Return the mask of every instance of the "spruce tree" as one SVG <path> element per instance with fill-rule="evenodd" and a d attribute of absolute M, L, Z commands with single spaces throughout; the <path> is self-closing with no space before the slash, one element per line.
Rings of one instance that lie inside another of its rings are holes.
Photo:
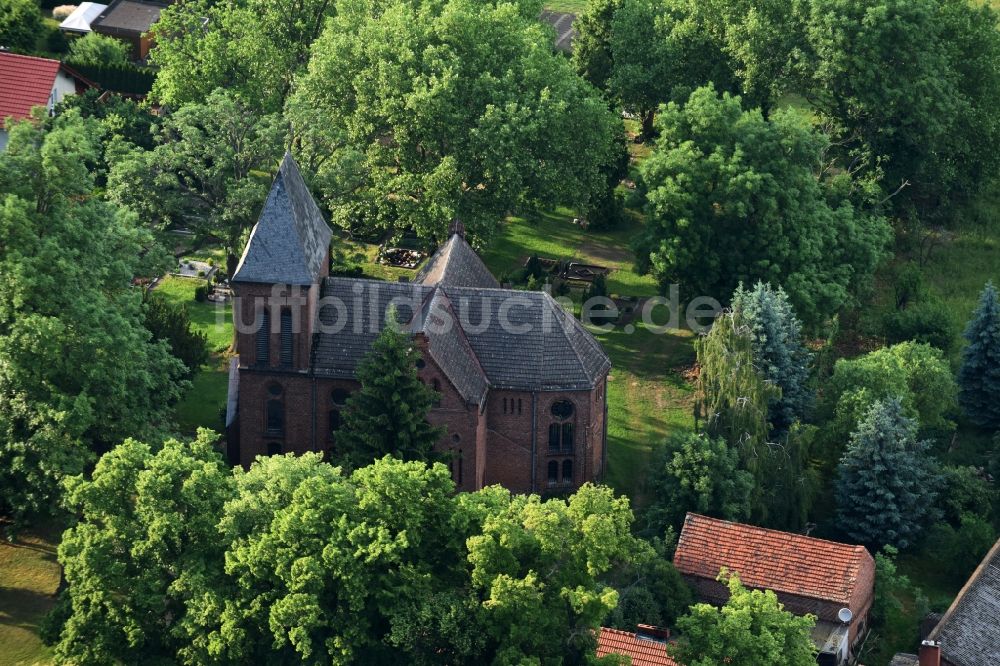
<path fill-rule="evenodd" d="M 443 431 L 427 422 L 427 414 L 438 399 L 437 392 L 423 384 L 417 374 L 416 363 L 421 357 L 410 336 L 398 328 L 391 318 L 357 368 L 356 376 L 362 387 L 347 400 L 341 428 L 336 432 L 336 456 L 340 462 L 357 469 L 389 454 L 404 461 L 429 459 Z"/>
<path fill-rule="evenodd" d="M 978 305 L 964 334 L 968 344 L 965 349 L 958 377 L 960 402 L 969 420 L 981 426 L 995 429 L 1000 427 L 1000 301 L 995 287 L 989 281 L 981 294 Z"/>
<path fill-rule="evenodd" d="M 756 365 L 764 378 L 781 388 L 781 395 L 771 400 L 769 406 L 769 417 L 776 439 L 787 433 L 792 424 L 804 418 L 812 404 L 813 394 L 808 385 L 810 354 L 802 342 L 801 323 L 795 314 L 787 296 L 782 288 L 775 289 L 768 283 L 759 282 L 749 291 L 741 283 L 732 297 L 732 308 L 740 315 L 750 331 Z"/>
<path fill-rule="evenodd" d="M 876 547 L 890 545 L 903 549 L 912 545 L 933 509 L 939 477 L 933 471 L 934 463 L 928 452 L 929 443 L 916 440 L 917 422 L 906 416 L 900 400 L 891 399 L 874 403 L 853 434 L 838 468 L 839 476 L 836 487 L 837 519 L 840 527 L 853 538 Z"/>

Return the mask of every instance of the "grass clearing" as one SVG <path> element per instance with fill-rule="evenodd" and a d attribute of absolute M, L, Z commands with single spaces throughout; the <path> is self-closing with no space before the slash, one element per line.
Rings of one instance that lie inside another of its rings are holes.
<path fill-rule="evenodd" d="M 577 14 L 578 15 L 586 9 L 589 3 L 588 0 L 547 0 L 544 4 L 545 9 L 552 11 Z"/>
<path fill-rule="evenodd" d="M 209 364 L 204 365 L 192 381 L 192 385 L 187 394 L 175 407 L 175 418 L 178 428 L 183 435 L 194 435 L 198 428 L 209 428 L 219 432 L 223 431 L 223 420 L 222 411 L 226 406 L 228 391 L 228 362 L 224 356 L 214 356 Z"/>
<path fill-rule="evenodd" d="M 221 352 L 229 348 L 233 340 L 232 303 L 195 302 L 194 297 L 195 289 L 206 281 L 202 279 L 167 276 L 155 288 L 156 292 L 166 297 L 172 302 L 186 307 L 191 320 L 192 329 L 206 334 L 210 351 Z"/>
<path fill-rule="evenodd" d="M 38 625 L 46 613 L 51 609 L 60 578 L 60 569 L 56 559 L 57 531 L 35 530 L 22 533 L 14 542 L 0 541 L 0 666 L 47 664 L 52 663 L 52 651 L 42 644 L 38 635 Z"/>

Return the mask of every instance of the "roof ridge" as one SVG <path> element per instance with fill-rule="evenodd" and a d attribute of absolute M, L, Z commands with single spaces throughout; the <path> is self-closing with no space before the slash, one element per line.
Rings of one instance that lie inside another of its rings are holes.
<path fill-rule="evenodd" d="M 492 384 L 487 373 L 474 349 L 469 341 L 456 312 L 453 307 L 450 297 L 448 296 L 446 288 L 442 288 L 441 290 L 447 309 L 450 312 L 457 327 L 458 335 L 464 346 L 474 360 L 487 385 L 487 388 L 491 388 Z"/>
<path fill-rule="evenodd" d="M 964 601 L 966 595 L 990 568 L 993 564 L 994 559 L 1000 558 L 1000 537 L 994 544 L 960 590 L 945 613 L 927 637 L 930 641 L 936 639 L 947 623 L 955 614 Z M 1000 571 L 1000 564 L 995 567 Z"/>
<path fill-rule="evenodd" d="M 796 538 L 805 539 L 816 542 L 831 544 L 845 549 L 849 549 L 860 554 L 861 551 L 867 552 L 866 546 L 858 544 L 847 544 L 818 537 L 814 537 L 772 528 L 768 528 L 741 522 L 716 518 L 693 512 L 688 512 L 688 516 L 692 516 L 717 523 L 723 523 L 776 534 L 785 535 Z M 687 516 L 684 521 L 687 522 Z"/>

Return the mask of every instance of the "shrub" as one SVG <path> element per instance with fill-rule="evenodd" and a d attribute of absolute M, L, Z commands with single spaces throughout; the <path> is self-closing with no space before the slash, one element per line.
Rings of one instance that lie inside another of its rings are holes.
<path fill-rule="evenodd" d="M 199 285 L 195 290 L 194 295 L 195 301 L 200 303 L 202 302 L 206 302 L 207 300 L 210 288 L 208 284 L 207 283 Z"/>
<path fill-rule="evenodd" d="M 128 44 L 117 39 L 91 32 L 80 38 L 73 41 L 69 48 L 70 54 L 67 59 L 68 63 L 75 64 L 103 66 L 121 66 L 128 65 L 130 60 L 130 50 Z"/>
<path fill-rule="evenodd" d="M 911 341 L 925 343 L 948 352 L 953 345 L 956 333 L 951 317 L 943 303 L 939 301 L 929 301 L 910 306 L 903 310 L 889 313 L 883 319 L 883 334 L 889 344 Z"/>
<path fill-rule="evenodd" d="M 59 54 L 68 52 L 69 47 L 69 43 L 62 31 L 57 28 L 47 28 L 46 43 L 46 49 L 51 52 Z"/>
<path fill-rule="evenodd" d="M 927 560 L 936 564 L 936 568 L 945 573 L 952 582 L 958 584 L 966 580 L 996 540 L 996 532 L 990 523 L 980 517 L 968 513 L 961 516 L 960 524 L 957 529 L 945 523 L 938 523 L 930 529 L 923 548 L 923 555 Z"/>

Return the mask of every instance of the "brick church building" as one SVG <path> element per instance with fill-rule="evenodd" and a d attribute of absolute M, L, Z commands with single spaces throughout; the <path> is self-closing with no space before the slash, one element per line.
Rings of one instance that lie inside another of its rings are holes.
<path fill-rule="evenodd" d="M 458 229 L 409 283 L 329 276 L 331 232 L 291 157 L 286 154 L 232 281 L 239 356 L 231 375 L 229 416 L 230 453 L 237 463 L 247 466 L 259 455 L 289 452 L 336 452 L 336 433 L 346 399 L 358 386 L 354 370 L 384 325 L 389 311 L 411 332 L 423 358 L 417 363 L 420 379 L 441 394 L 428 420 L 447 429 L 437 449 L 450 454 L 452 475 L 460 490 L 472 491 L 496 483 L 516 492 L 551 492 L 570 489 L 603 476 L 606 448 L 606 382 L 611 363 L 598 342 L 546 293 L 502 289 Z"/>

